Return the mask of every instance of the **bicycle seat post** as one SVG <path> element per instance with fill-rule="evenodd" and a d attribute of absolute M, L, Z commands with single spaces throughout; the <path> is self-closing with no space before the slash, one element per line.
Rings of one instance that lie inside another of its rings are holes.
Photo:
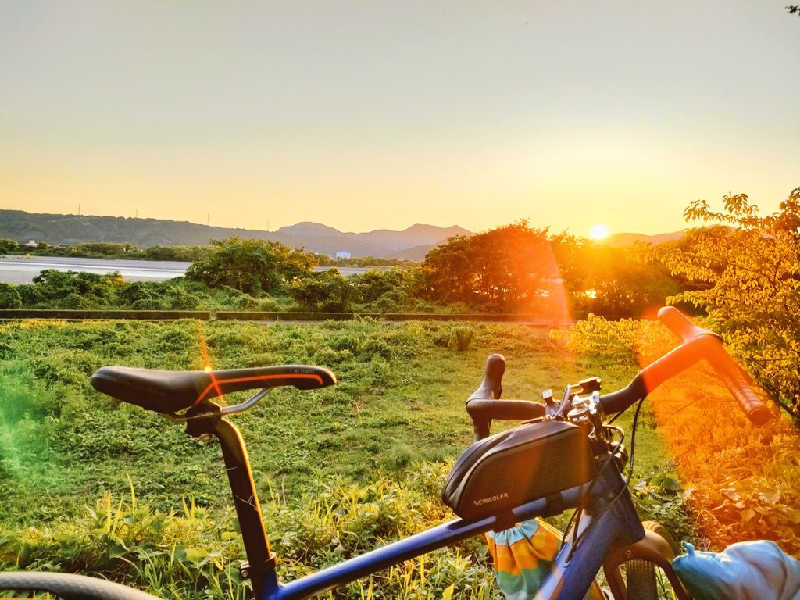
<path fill-rule="evenodd" d="M 187 422 L 187 434 L 196 437 L 203 434 L 214 434 L 220 442 L 229 483 L 231 489 L 247 557 L 247 563 L 241 567 L 241 577 L 251 579 L 255 598 L 261 598 L 264 586 L 277 588 L 276 557 L 270 550 L 269 542 L 264 526 L 260 505 L 255 487 L 244 441 L 236 427 L 218 413 L 205 418 L 193 419 Z"/>

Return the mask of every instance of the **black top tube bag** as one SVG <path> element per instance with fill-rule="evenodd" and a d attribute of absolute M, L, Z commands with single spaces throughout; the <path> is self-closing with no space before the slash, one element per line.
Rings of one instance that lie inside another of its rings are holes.
<path fill-rule="evenodd" d="M 474 442 L 457 460 L 449 474 L 442 492 L 442 499 L 460 518 L 474 520 L 497 514 L 520 505 L 588 482 L 593 474 L 593 463 L 588 438 L 580 427 L 564 421 L 548 420 L 527 423 Z"/>

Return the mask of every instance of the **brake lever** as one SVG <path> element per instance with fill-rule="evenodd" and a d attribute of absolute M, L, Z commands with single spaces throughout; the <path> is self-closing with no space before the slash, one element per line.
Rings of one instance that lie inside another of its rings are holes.
<path fill-rule="evenodd" d="M 564 395 L 560 403 L 554 404 L 546 403 L 546 416 L 553 418 L 564 418 L 571 407 L 571 402 L 573 394 L 572 392 L 573 386 L 569 385 L 566 385 Z"/>

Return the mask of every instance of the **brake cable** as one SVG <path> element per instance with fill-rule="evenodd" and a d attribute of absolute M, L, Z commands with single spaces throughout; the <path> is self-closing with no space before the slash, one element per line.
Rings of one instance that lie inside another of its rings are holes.
<path fill-rule="evenodd" d="M 632 477 L 635 451 L 635 441 L 638 425 L 638 419 L 643 402 L 645 398 L 641 398 L 638 402 L 635 411 L 631 431 L 631 442 L 628 473 L 625 480 L 625 484 L 614 497 L 605 507 L 593 520 L 593 522 L 601 518 L 627 489 Z M 584 510 L 583 499 L 571 516 L 567 524 L 566 532 L 568 532 L 574 521 L 579 518 L 572 530 L 572 542 L 569 555 L 566 560 L 570 560 L 578 545 L 588 529 L 583 531 L 579 536 L 577 533 L 580 515 Z M 600 474 L 614 457 L 610 453 L 592 480 L 584 496 L 585 499 L 593 488 Z M 567 536 L 563 535 L 559 551 L 560 552 L 564 545 Z M 619 412 L 609 422 L 613 422 L 623 411 Z"/>
<path fill-rule="evenodd" d="M 632 477 L 634 466 L 635 442 L 638 423 L 638 419 L 644 399 L 644 397 L 638 401 L 633 420 L 631 432 L 631 438 L 628 474 L 626 480 L 626 488 L 628 485 Z"/>

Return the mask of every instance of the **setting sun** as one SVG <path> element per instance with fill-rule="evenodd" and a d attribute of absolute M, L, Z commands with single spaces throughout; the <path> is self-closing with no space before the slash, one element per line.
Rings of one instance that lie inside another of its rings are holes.
<path fill-rule="evenodd" d="M 589 238 L 597 240 L 602 239 L 608 237 L 610 233 L 609 229 L 606 225 L 602 224 L 596 224 L 591 226 L 589 230 Z"/>

